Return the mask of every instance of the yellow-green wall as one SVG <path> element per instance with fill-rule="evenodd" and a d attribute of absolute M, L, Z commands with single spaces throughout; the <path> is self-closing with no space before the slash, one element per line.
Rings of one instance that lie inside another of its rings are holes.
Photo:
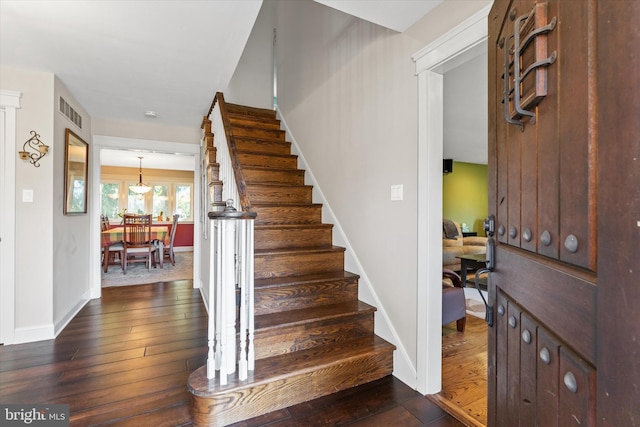
<path fill-rule="evenodd" d="M 487 165 L 459 162 L 453 161 L 453 173 L 443 175 L 443 218 L 451 219 L 461 224 L 466 223 L 470 230 L 477 232 L 480 237 L 485 235 L 482 224 L 488 213 L 488 184 Z"/>

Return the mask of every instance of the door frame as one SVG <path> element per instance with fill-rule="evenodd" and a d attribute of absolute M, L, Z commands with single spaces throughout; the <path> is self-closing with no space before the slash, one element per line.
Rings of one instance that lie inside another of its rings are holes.
<path fill-rule="evenodd" d="M 193 211 L 194 234 L 193 257 L 193 287 L 200 288 L 200 252 L 201 214 L 200 199 L 197 195 L 201 193 L 200 166 L 200 145 L 194 144 L 128 138 L 98 135 L 94 135 L 91 153 L 91 175 L 90 179 L 91 187 L 91 195 L 90 206 L 93 206 L 91 212 L 99 212 L 100 202 L 101 165 L 100 158 L 100 152 L 102 148 L 127 150 L 134 152 L 159 152 L 171 154 L 188 154 L 194 156 L 194 190 Z M 91 231 L 90 235 L 91 259 L 90 290 L 92 299 L 101 298 L 101 273 L 100 252 L 100 223 L 98 215 L 92 215 L 90 223 Z"/>
<path fill-rule="evenodd" d="M 21 96 L 20 92 L 3 89 L 0 93 L 0 109 L 2 113 L 0 127 L 0 162 L 1 166 L 0 197 L 0 236 L 2 240 L 0 247 L 0 343 L 7 344 L 13 344 L 15 339 L 15 252 L 16 232 L 15 227 L 16 205 L 15 199 L 16 189 L 15 185 L 16 175 L 17 109 L 21 108 L 20 100 Z"/>
<path fill-rule="evenodd" d="M 441 391 L 442 363 L 442 339 L 441 335 L 442 303 L 441 277 L 442 271 L 442 169 L 443 147 L 443 74 L 477 54 L 477 49 L 486 48 L 488 33 L 488 16 L 492 5 L 488 5 L 428 45 L 413 56 L 418 78 L 418 196 L 417 253 L 418 259 L 417 286 L 418 311 L 417 316 L 417 348 L 416 389 L 423 394 L 432 394 Z"/>

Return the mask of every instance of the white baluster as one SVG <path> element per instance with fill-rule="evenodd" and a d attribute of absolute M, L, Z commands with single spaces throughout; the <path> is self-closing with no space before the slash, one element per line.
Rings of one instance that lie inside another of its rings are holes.
<path fill-rule="evenodd" d="M 222 275 L 223 321 L 223 365 L 226 365 L 226 373 L 230 374 L 236 371 L 236 310 L 235 287 L 235 220 L 222 220 L 222 228 L 224 231 L 222 247 Z"/>
<path fill-rule="evenodd" d="M 215 262 L 214 270 L 212 274 L 215 281 L 215 292 L 213 295 L 213 304 L 211 305 L 214 309 L 212 315 L 215 316 L 217 328 L 215 332 L 216 345 L 215 356 L 215 369 L 220 371 L 221 361 L 221 345 L 222 317 L 222 301 L 221 297 L 222 287 L 222 273 L 221 269 L 222 261 L 221 255 L 222 235 L 220 228 L 220 221 L 213 221 L 215 232 L 214 244 Z"/>
<path fill-rule="evenodd" d="M 247 326 L 248 320 L 247 315 L 247 289 L 248 285 L 246 275 L 246 254 L 243 250 L 246 248 L 247 230 L 247 221 L 239 221 L 238 245 L 237 249 L 239 254 L 238 261 L 238 282 L 240 289 L 240 323 L 239 338 L 240 342 L 239 367 L 239 379 L 243 381 L 247 379 L 247 361 L 246 346 Z"/>
<path fill-rule="evenodd" d="M 207 368 L 207 378 L 211 379 L 215 378 L 216 362 L 214 352 L 216 327 L 215 304 L 210 303 L 208 321 L 208 345 Z M 209 261 L 209 266 L 211 273 L 209 277 L 208 290 L 209 298 L 210 302 L 215 298 L 215 268 L 216 263 L 215 256 L 215 244 L 210 246 Z M 215 221 L 210 221 L 210 235 L 213 241 L 214 240 L 215 230 Z"/>
<path fill-rule="evenodd" d="M 255 313 L 254 300 L 254 219 L 249 219 L 244 221 L 247 225 L 247 237 L 245 242 L 246 260 L 247 294 L 248 305 L 247 309 L 248 319 L 248 356 L 248 370 L 254 371 L 255 367 L 254 331 L 254 317 Z"/>

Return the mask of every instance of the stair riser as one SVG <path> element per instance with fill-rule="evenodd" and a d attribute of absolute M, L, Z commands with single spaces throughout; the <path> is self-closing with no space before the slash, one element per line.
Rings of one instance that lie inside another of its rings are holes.
<path fill-rule="evenodd" d="M 304 185 L 304 172 L 296 169 L 287 169 L 283 170 L 279 169 L 274 170 L 264 169 L 253 169 L 245 167 L 243 170 L 243 174 L 246 182 L 278 184 L 295 185 Z"/>
<path fill-rule="evenodd" d="M 317 252 L 309 253 L 302 252 L 298 253 L 277 254 L 263 255 L 257 254 L 254 261 L 255 278 L 285 277 L 299 275 L 315 274 L 327 272 L 337 272 L 343 270 L 344 260 L 344 252 Z"/>
<path fill-rule="evenodd" d="M 321 222 L 322 212 L 322 207 L 319 205 L 282 206 L 261 206 L 257 204 L 252 204 L 252 210 L 257 213 L 255 225 L 286 224 L 317 224 Z"/>
<path fill-rule="evenodd" d="M 374 328 L 373 312 L 363 315 L 359 315 L 348 318 L 322 320 L 308 324 L 296 326 L 275 328 L 267 331 L 256 331 L 255 338 L 256 359 L 260 359 L 286 353 L 314 348 L 322 345 L 342 342 L 367 335 L 373 334 Z"/>
<path fill-rule="evenodd" d="M 348 279 L 321 282 L 317 282 L 305 284 L 298 284 L 287 286 L 263 288 L 256 287 L 255 292 L 255 314 L 260 315 L 290 310 L 311 308 L 324 305 L 341 303 L 356 300 L 358 295 L 358 278 Z"/>
<path fill-rule="evenodd" d="M 239 161 L 242 166 L 270 167 L 274 168 L 293 169 L 297 168 L 297 157 L 270 156 L 266 154 L 252 154 L 240 152 L 238 156 Z"/>
<path fill-rule="evenodd" d="M 262 118 L 243 115 L 239 115 L 234 113 L 229 115 L 229 120 L 232 125 L 256 127 L 262 127 L 267 129 L 271 129 L 280 130 L 280 121 L 273 119 L 264 119 Z"/>
<path fill-rule="evenodd" d="M 233 135 L 239 137 L 267 138 L 279 140 L 284 141 L 286 132 L 282 130 L 276 129 L 266 129 L 259 127 L 253 127 L 233 126 Z"/>
<path fill-rule="evenodd" d="M 291 144 L 285 141 L 250 138 L 239 138 L 234 138 L 237 150 L 242 151 L 291 156 Z"/>
<path fill-rule="evenodd" d="M 329 228 L 320 228 L 316 227 L 310 228 L 304 228 L 260 229 L 258 226 L 255 231 L 255 249 L 287 249 L 317 247 L 332 247 L 332 230 Z"/>
<path fill-rule="evenodd" d="M 385 351 L 348 359 L 312 371 L 286 377 L 272 382 L 254 384 L 233 394 L 209 397 L 203 397 L 192 394 L 192 422 L 195 427 L 210 426 L 214 427 L 223 426 L 281 409 L 373 381 L 391 374 L 393 367 L 393 352 Z"/>
<path fill-rule="evenodd" d="M 312 203 L 312 188 L 308 186 L 267 186 L 247 184 L 247 192 L 252 203 L 282 203 L 286 204 L 291 203 Z"/>

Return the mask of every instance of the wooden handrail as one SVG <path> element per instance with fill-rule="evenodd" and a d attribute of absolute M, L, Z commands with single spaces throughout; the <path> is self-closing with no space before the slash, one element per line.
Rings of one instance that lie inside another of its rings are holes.
<path fill-rule="evenodd" d="M 224 127 L 230 156 L 234 172 L 234 174 L 238 191 L 241 210 L 245 212 L 251 210 L 251 203 L 246 188 L 246 184 L 240 162 L 238 157 L 237 150 L 231 124 L 229 119 L 226 105 L 223 93 L 217 92 L 212 103 L 211 110 L 212 111 L 216 103 L 218 103 Z"/>

